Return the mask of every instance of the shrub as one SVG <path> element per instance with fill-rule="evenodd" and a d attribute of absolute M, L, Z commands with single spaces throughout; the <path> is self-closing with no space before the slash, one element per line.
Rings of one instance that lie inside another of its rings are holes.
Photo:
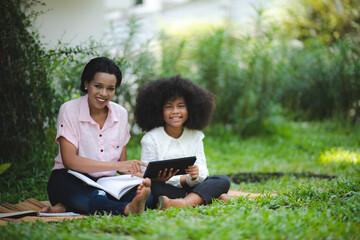
<path fill-rule="evenodd" d="M 283 89 L 280 100 L 290 113 L 298 117 L 312 120 L 328 118 L 337 115 L 346 116 L 354 122 L 358 119 L 360 114 L 359 90 L 360 60 L 359 35 L 360 19 L 359 0 L 349 1 L 334 1 L 297 0 L 288 3 L 286 9 L 288 13 L 287 17 L 280 22 L 280 26 L 284 29 L 282 34 L 301 41 L 303 47 L 299 48 L 288 46 L 287 53 L 287 62 L 280 76 Z"/>
<path fill-rule="evenodd" d="M 39 35 L 34 29 L 33 31 L 31 22 L 33 15 L 26 15 L 21 7 L 25 7 L 35 3 L 34 1 L 3 0 L 0 4 L 0 30 L 1 52 L 0 56 L 1 76 L 2 87 L 0 89 L 0 93 L 4 101 L 1 105 L 0 144 L 1 151 L 0 158 L 0 163 L 9 162 L 15 164 L 24 169 L 34 164 L 34 162 L 43 162 L 49 154 L 52 155 L 54 151 L 54 146 L 52 143 L 54 136 L 53 128 L 49 127 L 54 125 L 54 118 L 59 106 L 59 99 L 51 85 L 52 83 L 50 78 L 48 78 L 47 69 L 48 63 L 46 54 L 39 40 Z"/>
<path fill-rule="evenodd" d="M 213 123 L 225 125 L 240 135 L 247 136 L 266 132 L 268 123 L 272 115 L 276 114 L 279 105 L 275 102 L 276 87 L 274 61 L 278 56 L 273 45 L 272 29 L 255 37 L 251 35 L 237 36 L 235 31 L 227 22 L 213 27 L 204 27 L 200 24 L 201 29 L 194 28 L 189 36 L 181 36 L 183 32 L 166 35 L 166 43 L 161 42 L 162 52 L 168 54 L 163 54 L 163 62 L 172 63 L 171 67 L 162 63 L 163 68 L 167 74 L 178 71 L 183 75 L 191 79 L 216 95 L 216 108 L 213 118 Z"/>
<path fill-rule="evenodd" d="M 287 3 L 286 11 L 287 13 L 285 19 L 281 22 L 285 28 L 285 32 L 292 37 L 305 42 L 314 38 L 326 45 L 332 44 L 349 37 L 359 39 L 360 15 L 360 8 L 359 10 L 360 0 L 346 0 L 342 1 L 332 0 L 297 0 L 295 1 L 291 1 Z"/>
<path fill-rule="evenodd" d="M 288 62 L 282 71 L 282 75 L 279 76 L 283 85 L 280 100 L 284 106 L 292 112 L 298 112 L 297 116 L 309 119 L 322 119 L 340 115 L 347 116 L 353 108 L 358 109 L 357 103 L 359 99 L 360 83 L 358 80 L 360 76 L 360 55 L 353 51 L 354 43 L 348 40 L 340 41 L 330 47 L 322 44 L 315 40 L 307 46 L 299 49 L 292 48 L 288 53 Z M 355 118 L 359 112 L 348 117 Z"/>
<path fill-rule="evenodd" d="M 152 50 L 153 46 L 151 37 L 144 42 L 137 41 L 140 33 L 139 18 L 131 16 L 124 29 L 123 25 L 117 25 L 114 23 L 113 31 L 108 34 L 108 38 L 112 40 L 111 44 L 108 45 L 101 50 L 106 55 L 108 55 L 117 62 L 123 74 L 123 81 L 121 85 L 117 90 L 116 96 L 114 100 L 125 107 L 129 113 L 130 123 L 134 124 L 133 115 L 133 111 L 135 107 L 136 96 L 139 88 L 142 85 L 147 81 L 154 79 L 158 74 L 157 61 Z M 121 38 L 117 37 L 110 37 L 115 35 L 115 29 L 116 25 L 118 29 L 123 29 L 123 33 Z"/>

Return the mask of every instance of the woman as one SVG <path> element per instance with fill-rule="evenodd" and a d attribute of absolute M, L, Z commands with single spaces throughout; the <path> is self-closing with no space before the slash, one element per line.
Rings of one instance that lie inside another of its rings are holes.
<path fill-rule="evenodd" d="M 67 172 L 68 169 L 84 173 L 95 181 L 100 177 L 113 176 L 117 173 L 134 175 L 141 172 L 140 166 L 147 166 L 138 160 L 127 160 L 126 153 L 126 145 L 130 138 L 127 111 L 121 106 L 111 101 L 115 94 L 115 89 L 120 85 L 122 78 L 121 71 L 113 61 L 105 57 L 93 58 L 85 67 L 81 77 L 81 91 L 88 94 L 79 98 L 66 102 L 61 106 L 58 117 L 56 141 L 59 145 L 59 153 L 55 159 L 55 163 L 48 184 L 48 194 L 52 207 L 45 207 L 39 212 L 54 212 L 75 211 L 92 214 L 104 212 L 123 215 L 138 214 L 144 211 L 145 207 L 150 205 L 152 201 L 150 190 L 151 183 L 150 179 L 146 179 L 138 186 L 134 188 L 126 194 L 118 201 L 109 196 L 103 191 L 84 184 L 83 182 Z"/>

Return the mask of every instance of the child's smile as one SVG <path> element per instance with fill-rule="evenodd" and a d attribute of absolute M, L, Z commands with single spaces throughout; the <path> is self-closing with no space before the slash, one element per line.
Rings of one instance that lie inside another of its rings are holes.
<path fill-rule="evenodd" d="M 170 119 L 176 122 L 179 121 L 181 121 L 182 117 L 181 116 L 178 116 L 174 117 L 170 117 Z"/>
<path fill-rule="evenodd" d="M 175 99 L 171 99 L 165 102 L 163 110 L 163 116 L 165 123 L 165 129 L 168 133 L 168 130 L 173 131 L 179 131 L 179 129 L 182 133 L 183 124 L 187 121 L 188 117 L 188 112 L 185 100 L 183 97 L 179 97 Z"/>

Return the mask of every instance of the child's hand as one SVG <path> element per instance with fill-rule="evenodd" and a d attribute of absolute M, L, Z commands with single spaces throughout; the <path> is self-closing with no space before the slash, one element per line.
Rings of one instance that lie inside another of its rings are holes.
<path fill-rule="evenodd" d="M 197 179 L 197 178 L 199 175 L 199 169 L 197 165 L 193 165 L 191 166 L 190 166 L 185 170 L 187 174 L 189 174 L 193 180 Z"/>
<path fill-rule="evenodd" d="M 173 172 L 173 168 L 172 168 L 168 171 L 167 169 L 163 169 L 165 170 L 163 171 L 160 170 L 157 177 L 155 179 L 151 179 L 151 180 L 156 181 L 165 182 L 167 181 L 176 174 L 179 170 L 180 169 L 178 169 L 174 171 Z"/>

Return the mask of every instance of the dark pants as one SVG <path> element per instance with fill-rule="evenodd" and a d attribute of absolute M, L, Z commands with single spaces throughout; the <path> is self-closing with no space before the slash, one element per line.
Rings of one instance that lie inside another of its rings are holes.
<path fill-rule="evenodd" d="M 132 201 L 136 194 L 137 186 L 133 188 L 119 200 L 107 195 L 104 191 L 88 185 L 81 180 L 71 174 L 67 173 L 67 169 L 61 169 L 57 170 L 53 170 L 48 183 L 47 189 L 50 202 L 53 206 L 58 203 L 62 203 L 67 207 L 67 211 L 72 211 L 90 214 L 100 213 L 103 214 L 106 212 L 116 215 L 124 215 L 125 206 Z M 152 206 L 152 196 L 151 193 L 146 202 L 146 206 L 148 207 Z M 87 175 L 95 181 L 98 179 Z"/>
<path fill-rule="evenodd" d="M 161 182 L 152 182 L 151 186 L 151 190 L 153 195 L 153 204 L 156 206 L 158 199 L 158 197 L 163 195 L 168 197 L 172 199 L 179 198 L 184 198 L 188 194 L 192 192 L 198 194 L 204 200 L 204 204 L 208 204 L 212 203 L 212 198 L 218 198 L 222 193 L 227 193 L 230 188 L 230 184 L 231 184 L 230 180 L 227 176 L 223 175 L 215 175 L 208 177 L 201 183 L 192 188 L 188 187 L 178 188 L 172 185 Z"/>

